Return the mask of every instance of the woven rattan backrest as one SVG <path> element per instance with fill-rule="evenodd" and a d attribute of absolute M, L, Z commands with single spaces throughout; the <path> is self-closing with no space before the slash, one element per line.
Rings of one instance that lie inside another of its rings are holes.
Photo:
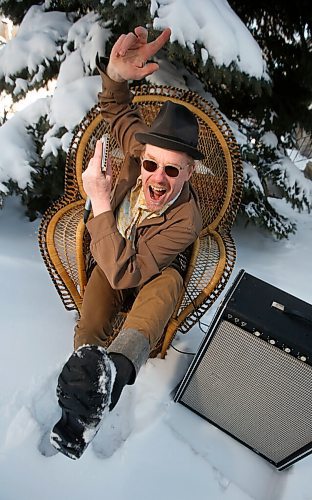
<path fill-rule="evenodd" d="M 217 229 L 227 232 L 233 224 L 240 198 L 241 190 L 236 188 L 241 184 L 241 170 L 239 150 L 231 129 L 218 111 L 208 102 L 197 94 L 190 91 L 171 87 L 148 86 L 144 85 L 133 89 L 135 93 L 134 101 L 140 108 L 143 118 L 149 126 L 153 121 L 163 103 L 168 99 L 185 104 L 196 116 L 199 123 L 199 147 L 206 157 L 198 163 L 192 178 L 192 183 L 198 194 L 201 207 L 204 228 Z M 66 192 L 71 194 L 71 201 L 86 196 L 82 184 L 81 175 L 93 153 L 96 140 L 109 131 L 108 125 L 101 118 L 99 106 L 95 106 L 81 123 L 72 143 L 67 161 L 66 184 Z M 113 165 L 114 180 L 118 173 L 123 156 L 115 141 L 111 139 L 110 148 L 110 155 Z"/>

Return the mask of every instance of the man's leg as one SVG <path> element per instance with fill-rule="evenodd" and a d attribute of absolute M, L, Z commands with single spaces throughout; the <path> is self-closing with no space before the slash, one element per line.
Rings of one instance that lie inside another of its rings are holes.
<path fill-rule="evenodd" d="M 108 339 L 112 333 L 112 323 L 116 314 L 124 305 L 124 301 L 128 296 L 131 291 L 125 291 L 112 289 L 105 275 L 97 265 L 93 271 L 87 285 L 84 296 L 80 320 L 75 329 L 75 335 L 74 344 L 75 350 L 81 346 L 87 344 L 105 347 Z M 117 402 L 121 393 L 123 387 L 128 384 L 133 384 L 135 380 L 135 370 L 132 361 L 125 355 L 118 353 L 111 353 L 110 358 L 113 362 L 116 368 L 116 376 L 111 397 L 110 409 L 113 409 Z"/>
<path fill-rule="evenodd" d="M 112 311 L 117 312 L 121 296 L 119 291 L 113 299 L 108 292 L 107 284 L 103 285 L 102 271 L 93 272 L 91 284 L 86 292 L 81 319 L 76 329 L 75 344 L 76 350 L 65 365 L 59 378 L 58 387 L 59 404 L 62 408 L 62 418 L 52 430 L 51 439 L 52 444 L 70 458 L 79 458 L 96 432 L 106 409 L 111 410 L 116 404 L 125 385 L 134 383 L 138 371 L 148 358 L 151 349 L 156 346 L 175 307 L 182 287 L 182 278 L 174 268 L 169 268 L 141 288 L 128 315 L 123 328 L 106 352 L 101 346 L 109 336 Z M 106 305 L 100 304 L 100 310 L 93 314 L 100 298 L 107 297 Z M 95 400 L 97 408 L 92 408 Z"/>
<path fill-rule="evenodd" d="M 74 346 L 75 350 L 79 347 L 85 344 L 89 344 L 101 346 L 105 346 L 107 339 L 112 335 L 112 322 L 114 317 L 121 307 L 123 300 L 123 291 L 112 289 L 103 271 L 97 265 L 93 271 L 88 282 L 84 295 L 80 319 L 75 329 Z"/>
<path fill-rule="evenodd" d="M 63 367 L 58 380 L 57 392 L 59 404 L 62 409 L 62 416 L 52 430 L 50 439 L 52 444 L 60 451 L 69 457 L 74 459 L 80 457 L 97 431 L 105 412 L 109 406 L 114 384 L 125 385 L 133 379 L 134 368 L 131 362 L 123 356 L 119 354 L 109 356 L 103 347 L 112 332 L 111 325 L 115 315 L 120 309 L 123 298 L 123 292 L 112 289 L 104 274 L 99 267 L 95 267 L 86 288 L 80 319 L 76 327 L 74 344 L 75 350 Z"/>
<path fill-rule="evenodd" d="M 140 368 L 147 360 L 151 351 L 156 347 L 175 308 L 182 289 L 183 283 L 182 277 L 176 269 L 170 267 L 144 285 L 140 290 L 126 319 L 121 331 L 108 348 L 108 353 L 118 353 L 122 354 L 130 360 L 133 364 L 137 375 Z"/>

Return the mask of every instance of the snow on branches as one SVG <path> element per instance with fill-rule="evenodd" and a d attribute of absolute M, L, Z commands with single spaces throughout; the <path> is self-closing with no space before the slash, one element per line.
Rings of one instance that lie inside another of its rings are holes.
<path fill-rule="evenodd" d="M 27 205 L 30 218 L 37 217 L 60 192 L 64 171 L 64 158 L 72 138 L 73 130 L 96 102 L 101 83 L 95 71 L 95 54 L 106 55 L 107 47 L 126 29 L 132 29 L 131 23 L 147 23 L 157 30 L 169 25 L 172 30 L 171 42 L 157 57 L 161 69 L 149 79 L 155 83 L 189 88 L 199 93 L 218 107 L 232 128 L 240 147 L 244 163 L 245 187 L 241 211 L 249 220 L 268 229 L 278 237 L 285 237 L 296 228 L 293 223 L 276 212 L 269 200 L 275 190 L 297 210 L 312 209 L 311 180 L 306 179 L 290 158 L 281 131 L 276 135 L 273 127 L 277 112 L 264 99 L 264 92 L 269 92 L 272 82 L 264 56 L 257 42 L 226 0 L 193 0 L 190 7 L 190 0 L 146 0 L 134 11 L 132 2 L 122 0 L 109 3 L 102 0 L 87 2 L 67 0 L 46 0 L 42 4 L 30 6 L 16 31 L 16 36 L 8 40 L 0 40 L 0 145 L 2 152 L 0 159 L 0 206 L 3 196 L 17 191 Z M 6 16 L 10 1 L 6 0 Z M 15 5 L 23 9 L 22 1 Z"/>

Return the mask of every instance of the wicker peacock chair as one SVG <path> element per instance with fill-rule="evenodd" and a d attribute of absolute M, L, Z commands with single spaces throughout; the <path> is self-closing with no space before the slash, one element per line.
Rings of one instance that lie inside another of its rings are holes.
<path fill-rule="evenodd" d="M 132 89 L 135 94 L 134 103 L 138 105 L 147 124 L 151 123 L 157 114 L 162 104 L 168 99 L 185 104 L 197 117 L 200 129 L 199 147 L 206 157 L 198 163 L 192 177 L 192 183 L 198 193 L 203 220 L 203 228 L 199 237 L 192 247 L 189 257 L 182 255 L 182 260 L 188 259 L 185 278 L 185 288 L 164 333 L 163 340 L 158 350 L 164 356 L 176 332 L 186 333 L 204 314 L 223 290 L 233 269 L 236 257 L 235 245 L 231 236 L 230 231 L 239 206 L 242 189 L 242 167 L 238 146 L 231 130 L 219 112 L 208 102 L 194 92 L 171 87 L 143 85 Z M 39 232 L 39 243 L 42 255 L 50 275 L 66 309 L 80 311 L 85 287 L 87 282 L 89 255 L 89 235 L 83 223 L 83 213 L 86 196 L 82 184 L 82 173 L 93 153 L 96 140 L 109 131 L 109 125 L 101 118 L 100 109 L 96 104 L 86 116 L 77 129 L 67 155 L 65 183 L 65 194 L 49 208 L 43 217 Z M 114 183 L 124 156 L 113 138 L 110 143 L 110 156 L 112 160 Z M 114 331 L 116 336 L 122 325 L 126 313 L 121 313 L 115 318 Z"/>

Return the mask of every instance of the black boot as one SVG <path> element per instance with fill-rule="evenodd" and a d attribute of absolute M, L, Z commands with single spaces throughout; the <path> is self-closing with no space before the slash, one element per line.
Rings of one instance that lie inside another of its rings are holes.
<path fill-rule="evenodd" d="M 98 430 L 105 411 L 110 406 L 113 383 L 115 379 L 116 371 L 114 364 L 104 349 L 94 345 L 86 345 L 77 349 L 70 357 L 64 366 L 58 380 L 57 394 L 62 411 L 62 416 L 52 430 L 50 440 L 53 446 L 69 458 L 76 459 L 80 457 Z"/>

